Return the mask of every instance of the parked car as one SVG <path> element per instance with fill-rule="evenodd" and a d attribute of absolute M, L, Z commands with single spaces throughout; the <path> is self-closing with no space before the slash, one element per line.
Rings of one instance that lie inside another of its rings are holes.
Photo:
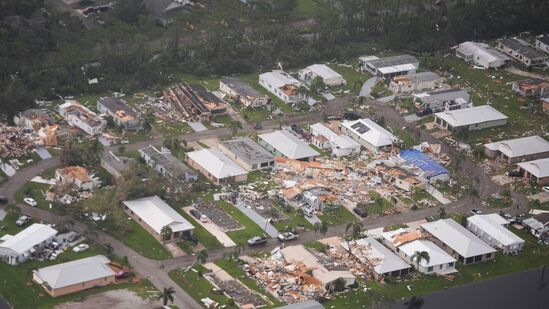
<path fill-rule="evenodd" d="M 26 199 L 25 197 L 23 201 L 30 206 L 35 207 L 37 206 L 37 202 L 32 198 L 27 197 Z"/>
<path fill-rule="evenodd" d="M 204 223 L 208 222 L 208 220 L 207 216 L 203 215 L 200 216 L 200 221 Z"/>
<path fill-rule="evenodd" d="M 345 114 L 344 112 L 343 118 L 346 120 L 357 120 L 361 118 L 361 115 L 355 112 L 346 112 Z"/>
<path fill-rule="evenodd" d="M 30 222 L 31 218 L 32 217 L 26 216 L 20 216 L 16 222 L 16 225 L 19 226 L 23 226 Z"/>
<path fill-rule="evenodd" d="M 434 222 L 436 220 L 435 217 L 431 216 L 426 216 L 425 219 L 427 222 Z"/>
<path fill-rule="evenodd" d="M 0 195 L 0 204 L 7 204 L 8 202 L 8 198 L 4 196 Z"/>
<path fill-rule="evenodd" d="M 342 116 L 336 115 L 327 115 L 326 117 L 325 115 L 325 120 L 327 121 L 342 120 L 343 118 Z"/>
<path fill-rule="evenodd" d="M 506 176 L 513 177 L 521 177 L 522 175 L 522 173 L 521 172 L 517 170 L 512 170 L 514 171 L 509 171 L 505 173 Z"/>
<path fill-rule="evenodd" d="M 261 123 L 257 122 L 259 123 L 257 123 L 254 125 L 254 129 L 258 130 L 263 128 Z"/>
<path fill-rule="evenodd" d="M 80 244 L 78 245 L 73 248 L 73 252 L 78 252 L 76 253 L 85 251 L 88 249 L 89 249 L 89 245 L 87 244 Z"/>
<path fill-rule="evenodd" d="M 310 218 L 313 217 L 314 213 L 314 209 L 310 208 L 303 208 L 303 212 L 305 216 Z"/>
<path fill-rule="evenodd" d="M 513 216 L 509 214 L 505 213 L 504 212 L 503 216 L 505 219 L 511 223 L 515 223 L 516 221 L 516 217 Z"/>
<path fill-rule="evenodd" d="M 283 242 L 287 241 L 296 240 L 298 237 L 298 235 L 291 232 L 286 232 L 278 235 L 278 240 Z"/>
<path fill-rule="evenodd" d="M 195 218 L 199 220 L 200 220 L 202 215 L 201 212 L 195 209 L 191 209 L 190 212 L 191 215 Z"/>
<path fill-rule="evenodd" d="M 292 124 L 291 127 L 292 130 L 298 134 L 302 134 L 302 133 L 304 130 L 300 126 L 296 124 Z"/>
<path fill-rule="evenodd" d="M 469 212 L 473 215 L 479 215 L 483 213 L 482 211 L 475 209 L 473 209 Z"/>
<path fill-rule="evenodd" d="M 549 192 L 549 186 L 546 186 L 542 187 L 542 190 L 546 192 Z"/>
<path fill-rule="evenodd" d="M 267 238 L 264 236 L 256 236 L 248 240 L 248 245 L 251 246 L 256 246 L 264 244 L 267 242 Z"/>
<path fill-rule="evenodd" d="M 367 217 L 367 212 L 364 208 L 360 207 L 356 207 L 352 209 L 354 210 L 353 211 L 358 215 L 363 218 Z"/>
<path fill-rule="evenodd" d="M 419 117 L 421 117 L 429 115 L 433 113 L 432 109 L 428 108 L 425 109 L 417 112 L 416 111 L 416 115 Z"/>

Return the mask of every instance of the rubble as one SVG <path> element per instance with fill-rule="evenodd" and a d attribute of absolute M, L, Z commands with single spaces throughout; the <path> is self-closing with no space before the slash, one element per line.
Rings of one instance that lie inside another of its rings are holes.
<path fill-rule="evenodd" d="M 18 127 L 14 127 L 0 124 L 0 158 L 8 159 L 19 158 L 27 156 L 34 150 L 34 143 L 33 134 L 23 129 Z"/>

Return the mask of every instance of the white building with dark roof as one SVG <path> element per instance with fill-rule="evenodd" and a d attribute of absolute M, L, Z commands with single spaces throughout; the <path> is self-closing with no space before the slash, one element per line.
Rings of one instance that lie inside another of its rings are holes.
<path fill-rule="evenodd" d="M 346 80 L 338 73 L 326 65 L 324 64 L 315 64 L 299 71 L 298 74 L 299 79 L 306 83 L 309 83 L 317 77 L 320 77 L 323 81 L 325 85 L 330 87 L 344 85 L 346 84 Z"/>
<path fill-rule="evenodd" d="M 152 196 L 123 202 L 125 211 L 129 215 L 155 238 L 160 241 L 172 242 L 181 240 L 183 237 L 191 235 L 194 228 L 194 226 L 184 218 L 176 211 L 157 196 Z M 171 235 L 162 240 L 162 229 L 167 226 L 171 229 Z"/>
<path fill-rule="evenodd" d="M 247 180 L 248 171 L 244 170 L 240 165 L 233 161 L 219 150 L 214 148 L 209 149 L 203 149 L 187 153 L 187 163 L 193 168 L 197 170 L 204 175 L 204 176 L 217 185 L 229 182 L 243 182 Z"/>
<path fill-rule="evenodd" d="M 366 118 L 353 121 L 343 122 L 341 125 L 341 131 L 347 135 L 370 151 L 375 153 L 389 149 L 396 140 L 396 137 L 391 133 L 370 119 Z"/>
<path fill-rule="evenodd" d="M 66 120 L 69 125 L 77 127 L 88 134 L 93 136 L 101 134 L 106 124 L 106 121 L 90 110 L 76 101 L 67 101 L 58 107 L 58 111 L 61 116 Z"/>
<path fill-rule="evenodd" d="M 258 135 L 258 143 L 274 155 L 296 160 L 307 161 L 312 161 L 321 154 L 312 148 L 306 143 L 287 130 L 278 130 L 273 132 Z"/>
<path fill-rule="evenodd" d="M 429 239 L 433 241 L 447 252 L 464 264 L 471 264 L 494 259 L 496 250 L 495 250 L 487 244 L 464 227 L 452 219 L 441 219 L 436 221 L 427 223 L 421 225 L 421 230 L 428 235 Z"/>
<path fill-rule="evenodd" d="M 538 37 L 536 40 L 535 45 L 537 49 L 547 54 L 549 54 L 549 35 L 545 35 Z"/>
<path fill-rule="evenodd" d="M 220 151 L 247 171 L 251 171 L 274 167 L 274 156 L 248 137 L 243 137 L 241 138 L 236 138 L 229 140 L 221 141 L 218 146 Z"/>
<path fill-rule="evenodd" d="M 413 56 L 409 55 L 398 55 L 400 56 L 395 56 L 383 58 L 379 58 L 375 56 L 369 56 L 359 57 L 359 62 L 363 70 L 365 70 L 373 74 L 378 76 L 382 76 L 386 78 L 391 78 L 395 76 L 401 75 L 405 75 L 415 73 L 419 67 L 419 60 Z"/>
<path fill-rule="evenodd" d="M 163 147 L 159 149 L 151 145 L 149 146 L 138 150 L 138 152 L 145 161 L 147 165 L 158 171 L 162 175 L 168 177 L 174 177 L 183 181 L 194 181 L 198 179 L 198 174 L 174 156 L 168 148 Z"/>
<path fill-rule="evenodd" d="M 125 101 L 120 98 L 112 97 L 105 97 L 98 100 L 96 106 L 97 110 L 101 113 L 110 116 L 113 120 L 115 124 L 127 130 L 137 130 L 141 129 L 141 121 L 136 111 L 131 108 Z"/>
<path fill-rule="evenodd" d="M 57 232 L 56 230 L 47 225 L 35 223 L 15 235 L 11 235 L 7 234 L 1 237 L 0 238 L 0 260 L 4 261 L 11 265 L 15 265 L 27 261 L 31 256 L 31 254 L 43 247 L 52 242 Z"/>
<path fill-rule="evenodd" d="M 525 244 L 525 241 L 510 231 L 505 227 L 509 225 L 509 222 L 498 214 L 484 214 L 480 215 L 475 215 L 467 218 L 467 228 L 473 233 L 490 245 L 506 254 L 520 252 Z"/>
<path fill-rule="evenodd" d="M 77 292 L 88 289 L 109 285 L 114 283 L 116 279 L 116 273 L 113 269 L 109 267 L 110 260 L 101 254 L 94 256 L 38 269 L 33 271 L 33 280 L 44 288 L 47 293 L 53 297 L 57 297 Z"/>
<path fill-rule="evenodd" d="M 219 90 L 238 102 L 247 107 L 255 108 L 265 106 L 269 104 L 271 100 L 268 96 L 264 95 L 243 81 L 238 78 L 234 77 L 228 77 L 220 79 Z"/>
<path fill-rule="evenodd" d="M 528 67 L 533 66 L 544 66 L 546 61 L 547 57 L 528 45 L 526 42 L 522 41 L 512 38 L 503 38 L 498 41 L 497 49 L 510 56 L 516 61 L 520 62 Z"/>
<path fill-rule="evenodd" d="M 531 161 L 518 163 L 519 170 L 523 173 L 524 178 L 534 182 L 541 186 L 549 185 L 549 158 L 540 159 Z"/>
<path fill-rule="evenodd" d="M 470 131 L 474 131 L 494 127 L 507 125 L 508 121 L 508 117 L 492 107 L 488 105 L 479 106 L 463 109 L 446 111 L 435 114 L 435 124 L 444 129 L 450 131 L 454 131 L 457 129 L 464 129 Z"/>
<path fill-rule="evenodd" d="M 356 258 L 364 265 L 371 268 L 373 276 L 377 280 L 381 280 L 383 277 L 388 276 L 400 277 L 409 273 L 411 266 L 405 262 L 398 256 L 384 246 L 372 237 L 368 237 L 350 242 L 351 254 Z M 346 241 L 342 241 L 341 245 L 345 250 L 349 251 L 349 247 Z"/>
<path fill-rule="evenodd" d="M 512 61 L 510 57 L 503 53 L 494 49 L 487 44 L 468 41 L 463 43 L 459 44 L 455 50 L 456 52 L 456 56 L 466 61 L 470 61 L 477 65 L 481 66 L 485 68 L 498 68 L 506 65 Z"/>
<path fill-rule="evenodd" d="M 490 158 L 505 162 L 509 164 L 545 158 L 549 157 L 549 141 L 548 141 L 538 135 L 532 136 L 524 137 L 485 144 L 485 154 Z"/>
<path fill-rule="evenodd" d="M 310 131 L 313 136 L 311 140 L 313 145 L 321 149 L 330 149 L 333 155 L 337 157 L 346 156 L 356 154 L 360 152 L 361 145 L 350 137 L 346 135 L 336 133 L 334 131 L 320 123 L 317 123 L 310 126 Z"/>

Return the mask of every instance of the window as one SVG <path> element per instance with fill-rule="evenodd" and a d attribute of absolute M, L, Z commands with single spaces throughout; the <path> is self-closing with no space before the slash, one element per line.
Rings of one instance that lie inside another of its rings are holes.
<path fill-rule="evenodd" d="M 429 266 L 431 267 L 428 267 L 427 272 L 432 272 L 433 270 L 433 266 Z"/>

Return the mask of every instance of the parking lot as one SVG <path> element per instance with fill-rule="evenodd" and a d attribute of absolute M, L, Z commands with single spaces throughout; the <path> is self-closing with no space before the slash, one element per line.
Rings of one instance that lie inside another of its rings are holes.
<path fill-rule="evenodd" d="M 242 229 L 244 227 L 240 224 L 223 210 L 222 208 L 217 205 L 213 203 L 208 203 L 204 204 L 198 204 L 193 206 L 209 219 L 219 227 L 224 232 Z"/>

